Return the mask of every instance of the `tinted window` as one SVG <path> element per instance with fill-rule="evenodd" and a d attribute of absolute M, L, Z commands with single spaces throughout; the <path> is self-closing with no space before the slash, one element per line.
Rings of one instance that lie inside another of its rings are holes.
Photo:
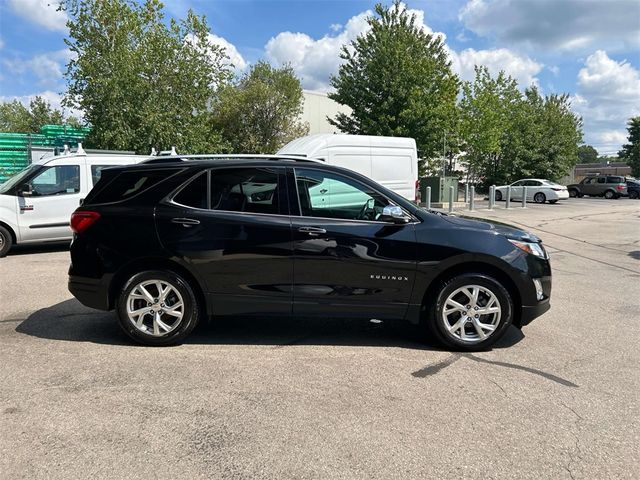
<path fill-rule="evenodd" d="M 169 176 L 175 172 L 172 170 L 147 170 L 128 171 L 124 171 L 120 173 L 110 182 L 95 194 L 91 196 L 91 203 L 111 203 L 125 200 L 134 196 L 150 188 Z"/>
<path fill-rule="evenodd" d="M 525 182 L 521 180 L 522 181 L 520 181 L 515 182 L 511 185 L 515 187 L 523 186 Z"/>
<path fill-rule="evenodd" d="M 100 179 L 101 178 L 102 170 L 105 168 L 113 167 L 115 165 L 91 165 L 92 185 L 95 186 Z"/>
<path fill-rule="evenodd" d="M 277 170 L 256 168 L 247 168 L 243 169 L 220 169 L 211 171 L 211 208 L 215 210 L 275 214 L 282 213 L 280 208 Z"/>
<path fill-rule="evenodd" d="M 615 176 L 617 177 L 608 177 L 607 179 L 607 183 L 624 183 L 624 181 L 623 177 L 619 177 Z"/>
<path fill-rule="evenodd" d="M 72 194 L 80 192 L 80 168 L 76 165 L 65 165 L 45 168 L 29 182 L 33 196 L 42 196 Z"/>
<path fill-rule="evenodd" d="M 207 199 L 207 189 L 208 187 L 207 172 L 201 172 L 198 176 L 187 184 L 173 199 L 178 204 L 194 208 L 204 209 L 208 208 Z"/>
<path fill-rule="evenodd" d="M 602 184 L 606 182 L 606 178 L 604 177 L 598 177 L 597 179 L 597 183 Z"/>
<path fill-rule="evenodd" d="M 540 186 L 542 182 L 534 180 L 530 180 L 523 183 L 525 184 L 523 185 L 528 186 Z"/>
<path fill-rule="evenodd" d="M 357 220 L 376 220 L 381 213 L 383 208 L 389 204 L 385 198 L 368 187 L 346 177 L 316 170 L 296 169 L 297 186 L 301 212 L 303 216 Z"/>

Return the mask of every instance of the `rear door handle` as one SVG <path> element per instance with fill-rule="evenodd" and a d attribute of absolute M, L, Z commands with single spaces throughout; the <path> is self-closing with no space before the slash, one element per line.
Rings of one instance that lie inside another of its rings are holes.
<path fill-rule="evenodd" d="M 195 219 L 187 218 L 173 218 L 172 217 L 171 222 L 176 224 L 180 224 L 186 227 L 189 227 L 195 225 L 199 225 L 200 221 Z"/>
<path fill-rule="evenodd" d="M 297 228 L 299 229 L 297 230 L 302 233 L 307 233 L 310 235 L 315 236 L 319 234 L 324 234 L 326 233 L 326 229 L 317 227 L 305 226 Z"/>

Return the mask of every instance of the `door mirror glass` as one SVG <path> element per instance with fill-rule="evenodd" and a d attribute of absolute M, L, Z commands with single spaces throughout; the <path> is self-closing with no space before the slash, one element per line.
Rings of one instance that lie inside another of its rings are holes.
<path fill-rule="evenodd" d="M 380 214 L 379 220 L 386 222 L 401 224 L 407 223 L 411 220 L 405 214 L 401 207 L 392 205 L 387 205 L 383 210 L 381 216 Z"/>
<path fill-rule="evenodd" d="M 20 186 L 18 190 L 18 194 L 21 196 L 32 196 L 33 192 L 30 184 L 27 183 Z"/>

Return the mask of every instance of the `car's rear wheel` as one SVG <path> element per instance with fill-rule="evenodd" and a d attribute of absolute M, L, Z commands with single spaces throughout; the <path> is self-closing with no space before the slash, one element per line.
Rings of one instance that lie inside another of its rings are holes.
<path fill-rule="evenodd" d="M 443 283 L 439 290 L 436 298 L 428 310 L 428 320 L 427 324 L 431 333 L 441 342 L 447 346 L 456 350 L 471 351 L 477 351 L 487 349 L 502 337 L 512 322 L 513 303 L 508 292 L 502 284 L 491 276 L 478 273 L 468 273 L 456 276 Z"/>
<path fill-rule="evenodd" d="M 495 193 L 495 200 L 497 201 L 501 201 L 502 199 L 502 192 L 498 190 L 496 190 Z"/>
<path fill-rule="evenodd" d="M 117 311 L 119 322 L 126 334 L 139 343 L 154 346 L 162 346 L 180 343 L 185 337 L 189 335 L 198 322 L 199 318 L 199 310 L 197 300 L 193 290 L 187 281 L 172 271 L 146 271 L 133 275 L 126 283 L 120 293 L 117 303 Z"/>
<path fill-rule="evenodd" d="M 10 232 L 4 227 L 0 226 L 0 258 L 6 256 L 12 245 L 13 239 Z"/>
<path fill-rule="evenodd" d="M 629 198 L 632 199 L 637 199 L 639 195 L 637 191 L 630 191 L 629 194 Z"/>
<path fill-rule="evenodd" d="M 546 199 L 545 193 L 539 192 L 534 195 L 534 201 L 541 204 L 545 203 Z"/>
<path fill-rule="evenodd" d="M 607 199 L 611 199 L 615 198 L 615 192 L 611 190 L 607 190 L 606 192 L 605 190 L 604 197 Z"/>

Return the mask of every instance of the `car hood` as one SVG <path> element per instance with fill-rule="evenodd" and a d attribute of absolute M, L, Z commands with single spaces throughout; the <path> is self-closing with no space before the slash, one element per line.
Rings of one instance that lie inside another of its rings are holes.
<path fill-rule="evenodd" d="M 532 242 L 541 242 L 540 238 L 535 235 L 514 226 L 497 221 L 484 219 L 481 220 L 469 217 L 448 215 L 442 217 L 445 221 L 462 228 L 479 231 L 490 231 L 504 236 L 511 239 Z"/>

